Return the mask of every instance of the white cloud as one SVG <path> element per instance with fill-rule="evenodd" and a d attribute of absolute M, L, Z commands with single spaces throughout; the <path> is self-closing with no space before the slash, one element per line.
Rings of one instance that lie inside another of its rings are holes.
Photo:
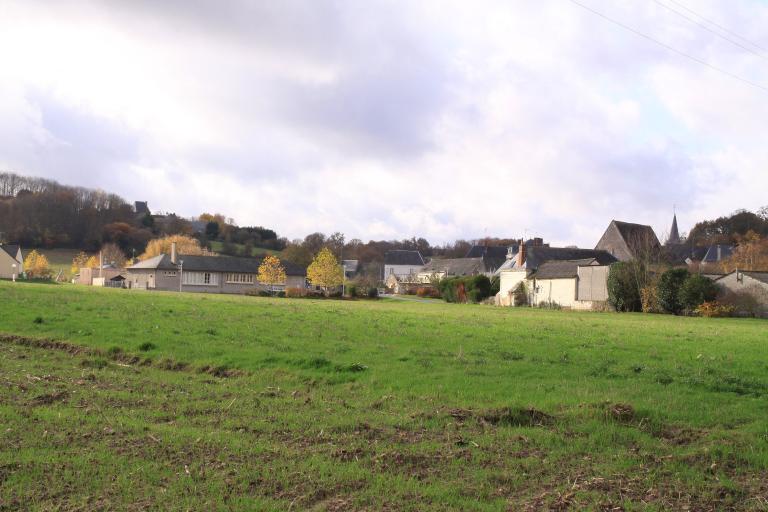
<path fill-rule="evenodd" d="M 435 242 L 487 234 L 510 236 L 536 233 L 555 243 L 593 245 L 611 218 L 652 223 L 660 234 L 667 228 L 672 204 L 677 203 L 682 225 L 743 207 L 756 208 L 767 201 L 760 192 L 768 187 L 762 129 L 768 110 L 767 93 L 677 56 L 568 2 L 301 2 L 83 2 L 4 2 L 0 28 L 0 165 L 22 172 L 115 191 L 128 199 L 148 199 L 152 207 L 187 215 L 219 210 L 245 224 L 264 224 L 291 238 L 315 231 L 344 231 L 349 238 L 394 238 L 424 236 Z M 718 38 L 653 3 L 582 0 L 594 8 L 671 45 L 753 81 L 768 84 L 763 60 Z M 735 3 L 702 2 L 696 9 L 751 38 L 762 38 L 768 10 L 764 3 L 744 1 Z"/>

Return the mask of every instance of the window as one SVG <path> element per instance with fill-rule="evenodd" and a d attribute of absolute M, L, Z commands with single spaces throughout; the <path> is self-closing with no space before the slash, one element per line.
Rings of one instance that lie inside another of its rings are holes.
<path fill-rule="evenodd" d="M 254 274 L 242 273 L 227 273 L 225 276 L 226 283 L 239 284 L 254 284 Z"/>
<path fill-rule="evenodd" d="M 191 272 L 187 271 L 182 274 L 183 275 L 182 280 L 184 285 L 195 285 L 214 286 L 218 285 L 218 274 L 209 272 Z"/>
<path fill-rule="evenodd" d="M 164 275 L 167 277 L 175 277 L 177 274 L 177 272 L 175 271 L 164 271 Z"/>

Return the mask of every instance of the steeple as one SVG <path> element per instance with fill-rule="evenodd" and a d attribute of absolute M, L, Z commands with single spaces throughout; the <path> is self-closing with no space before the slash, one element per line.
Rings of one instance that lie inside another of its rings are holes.
<path fill-rule="evenodd" d="M 677 221 L 676 216 L 676 212 L 673 212 L 673 219 L 668 238 L 666 242 L 667 245 L 680 244 L 680 239 Z"/>

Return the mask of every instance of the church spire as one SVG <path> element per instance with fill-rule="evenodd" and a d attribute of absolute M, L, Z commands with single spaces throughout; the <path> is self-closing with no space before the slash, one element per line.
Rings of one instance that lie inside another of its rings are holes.
<path fill-rule="evenodd" d="M 673 212 L 673 219 L 669 234 L 667 241 L 667 245 L 676 244 L 680 244 L 680 239 L 677 221 L 676 216 L 676 212 Z"/>

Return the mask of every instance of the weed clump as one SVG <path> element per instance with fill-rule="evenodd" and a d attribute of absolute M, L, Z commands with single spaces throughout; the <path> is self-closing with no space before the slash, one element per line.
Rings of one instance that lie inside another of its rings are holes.
<path fill-rule="evenodd" d="M 141 344 L 140 344 L 138 348 L 139 351 L 146 352 L 153 350 L 154 350 L 158 347 L 156 345 L 150 342 L 145 342 Z"/>
<path fill-rule="evenodd" d="M 37 316 L 33 319 L 33 323 L 36 324 L 43 324 L 44 322 L 44 320 L 42 316 Z"/>
<path fill-rule="evenodd" d="M 85 368 L 102 369 L 108 366 L 108 360 L 101 358 L 97 358 L 95 359 L 86 359 L 81 362 L 81 366 Z"/>

